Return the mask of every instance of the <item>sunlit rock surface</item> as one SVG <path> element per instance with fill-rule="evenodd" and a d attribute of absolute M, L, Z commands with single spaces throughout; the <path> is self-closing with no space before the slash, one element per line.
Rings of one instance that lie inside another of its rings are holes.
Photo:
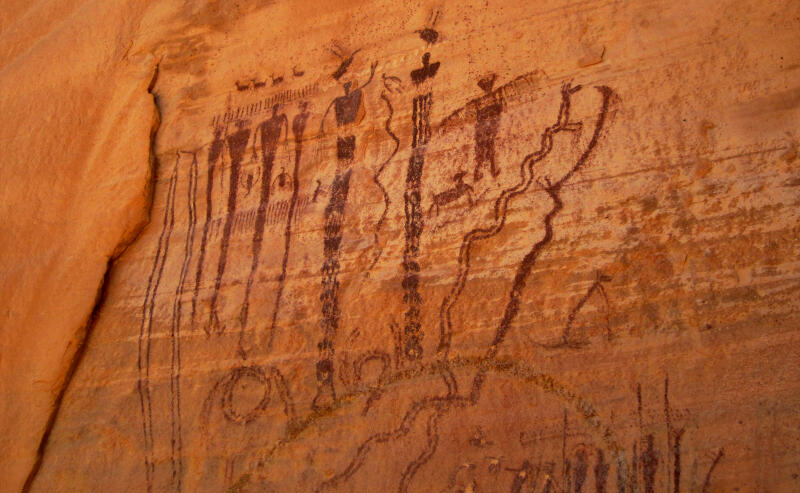
<path fill-rule="evenodd" d="M 790 1 L 658 2 L 454 2 L 304 1 L 47 3 L 32 7 L 12 2 L 0 24 L 0 98 L 6 119 L 2 131 L 2 321 L 0 355 L 2 491 L 259 492 L 790 492 L 800 488 L 798 245 L 800 70 L 800 5 Z"/>

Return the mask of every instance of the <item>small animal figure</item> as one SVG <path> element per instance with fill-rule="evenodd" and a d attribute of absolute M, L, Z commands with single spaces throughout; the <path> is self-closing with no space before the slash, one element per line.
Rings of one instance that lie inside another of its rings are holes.
<path fill-rule="evenodd" d="M 429 216 L 435 207 L 436 211 L 436 215 L 438 216 L 440 207 L 444 206 L 459 199 L 462 196 L 467 195 L 470 208 L 474 205 L 473 195 L 474 191 L 471 185 L 464 183 L 463 178 L 467 173 L 464 171 L 460 171 L 453 176 L 452 180 L 456 183 L 455 186 L 443 192 L 434 195 L 433 202 L 429 211 Z"/>
<path fill-rule="evenodd" d="M 245 91 L 251 88 L 251 84 L 250 82 L 243 84 L 238 81 L 235 81 L 235 84 L 237 91 Z"/>
<path fill-rule="evenodd" d="M 322 191 L 322 185 L 321 181 L 318 179 L 316 180 L 317 186 L 313 194 L 312 202 L 316 202 L 319 195 Z"/>

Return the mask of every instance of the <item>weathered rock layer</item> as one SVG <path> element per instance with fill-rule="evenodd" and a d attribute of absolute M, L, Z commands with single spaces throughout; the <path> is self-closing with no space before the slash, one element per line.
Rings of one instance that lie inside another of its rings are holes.
<path fill-rule="evenodd" d="M 791 1 L 657 2 L 250 2 L 122 3 L 105 7 L 59 3 L 55 22 L 41 10 L 11 7 L 1 29 L 0 105 L 19 120 L 1 127 L 0 141 L 11 143 L 2 167 L 4 325 L 0 358 L 4 447 L 18 451 L 0 461 L 10 491 L 497 491 L 630 492 L 795 491 L 800 483 L 798 240 L 800 81 L 800 7 Z"/>

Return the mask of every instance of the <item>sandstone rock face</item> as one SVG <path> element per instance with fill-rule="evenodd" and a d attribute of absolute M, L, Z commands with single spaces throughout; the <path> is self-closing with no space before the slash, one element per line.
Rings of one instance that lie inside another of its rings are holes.
<path fill-rule="evenodd" d="M 4 491 L 629 492 L 796 491 L 800 486 L 798 242 L 800 73 L 800 6 L 791 1 L 671 2 L 395 2 L 367 1 L 120 2 L 101 6 L 55 2 L 48 11 L 10 5 L 2 34 L 2 107 L 20 120 L 0 128 L 9 147 L 3 158 L 3 326 L 0 362 L 2 429 Z M 48 72 L 54 58 L 66 66 Z"/>
<path fill-rule="evenodd" d="M 0 127 L 0 216 L 3 227 L 0 236 L 0 295 L 4 303 L 0 316 L 0 447 L 5 451 L 0 458 L 0 491 L 19 491 L 32 469 L 44 434 L 75 361 L 76 352 L 81 345 L 110 259 L 120 253 L 146 222 L 150 198 L 150 136 L 159 118 L 148 90 L 156 62 L 152 55 L 129 56 L 125 39 L 133 39 L 143 12 L 134 5 L 83 5 L 72 2 L 4 2 L 0 9 L 0 106 L 5 121 Z M 107 43 L 99 50 L 98 39 Z"/>

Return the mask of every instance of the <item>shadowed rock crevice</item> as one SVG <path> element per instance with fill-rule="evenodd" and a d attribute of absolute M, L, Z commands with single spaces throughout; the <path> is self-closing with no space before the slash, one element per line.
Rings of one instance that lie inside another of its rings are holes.
<path fill-rule="evenodd" d="M 36 459 L 22 488 L 23 493 L 29 493 L 40 469 L 47 447 L 49 437 L 55 425 L 64 397 L 88 347 L 88 343 L 100 312 L 106 300 L 112 269 L 115 263 L 132 244 L 136 242 L 144 228 L 150 221 L 153 203 L 158 161 L 155 150 L 156 135 L 161 122 L 161 113 L 157 95 L 154 91 L 154 87 L 157 81 L 159 71 L 160 59 L 155 65 L 147 91 L 153 98 L 153 119 L 149 136 L 149 158 L 148 162 L 149 174 L 145 192 L 146 199 L 145 203 L 146 207 L 142 214 L 141 220 L 122 237 L 109 258 L 102 280 L 99 284 L 92 309 L 87 321 L 76 333 L 73 343 L 77 345 L 72 358 L 58 388 L 54 390 L 54 401 L 36 453 Z"/>

